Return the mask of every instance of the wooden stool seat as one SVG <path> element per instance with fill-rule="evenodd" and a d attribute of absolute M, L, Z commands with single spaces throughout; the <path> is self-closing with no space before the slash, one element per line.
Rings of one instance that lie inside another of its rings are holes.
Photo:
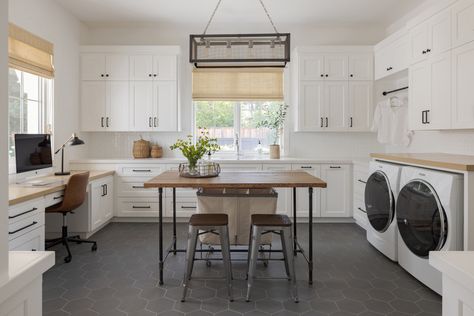
<path fill-rule="evenodd" d="M 228 216 L 229 215 L 225 214 L 215 213 L 217 214 L 193 214 L 190 219 L 189 224 L 189 225 L 194 226 L 224 226 L 228 225 Z"/>
<path fill-rule="evenodd" d="M 288 216 L 284 215 L 272 214 L 253 214 L 251 217 L 251 225 L 253 225 L 259 227 L 265 226 L 266 227 L 287 227 L 292 225 L 291 221 Z"/>

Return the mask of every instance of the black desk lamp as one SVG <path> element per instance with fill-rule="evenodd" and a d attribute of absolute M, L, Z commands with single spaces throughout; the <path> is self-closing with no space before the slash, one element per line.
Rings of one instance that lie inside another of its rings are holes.
<path fill-rule="evenodd" d="M 70 175 L 70 172 L 64 172 L 64 149 L 66 145 L 73 146 L 81 145 L 85 144 L 83 140 L 79 139 L 75 133 L 73 133 L 71 137 L 54 153 L 57 154 L 61 151 L 61 172 L 56 172 L 55 175 L 57 176 Z"/>

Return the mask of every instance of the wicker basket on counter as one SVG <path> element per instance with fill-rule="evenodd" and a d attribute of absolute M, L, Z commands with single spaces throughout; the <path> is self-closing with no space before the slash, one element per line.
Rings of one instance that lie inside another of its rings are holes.
<path fill-rule="evenodd" d="M 179 166 L 179 174 L 181 177 L 192 178 L 205 178 L 216 177 L 220 174 L 221 170 L 219 163 L 210 162 L 206 162 L 197 164 L 195 168 L 190 168 L 190 165 L 187 163 L 181 163 Z"/>
<path fill-rule="evenodd" d="M 150 142 L 142 139 L 133 142 L 133 156 L 135 159 L 144 158 L 149 158 L 150 156 Z"/>

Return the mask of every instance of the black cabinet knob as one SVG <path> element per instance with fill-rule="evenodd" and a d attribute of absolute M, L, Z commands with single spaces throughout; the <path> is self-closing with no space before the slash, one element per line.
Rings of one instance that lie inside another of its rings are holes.
<path fill-rule="evenodd" d="M 109 77 L 109 74 L 106 74 L 106 77 Z"/>
<path fill-rule="evenodd" d="M 157 74 L 154 74 L 153 77 L 157 77 Z"/>
<path fill-rule="evenodd" d="M 431 52 L 431 49 L 427 49 L 426 51 L 427 53 Z"/>
<path fill-rule="evenodd" d="M 101 74 L 101 77 L 104 77 L 104 74 Z"/>
<path fill-rule="evenodd" d="M 352 74 L 350 74 L 350 77 L 353 78 L 355 76 Z"/>
<path fill-rule="evenodd" d="M 328 75 L 327 73 L 325 76 L 326 78 L 330 76 Z"/>
<path fill-rule="evenodd" d="M 147 75 L 150 77 L 152 77 L 152 74 Z"/>
<path fill-rule="evenodd" d="M 321 74 L 321 77 L 324 77 L 324 74 Z"/>

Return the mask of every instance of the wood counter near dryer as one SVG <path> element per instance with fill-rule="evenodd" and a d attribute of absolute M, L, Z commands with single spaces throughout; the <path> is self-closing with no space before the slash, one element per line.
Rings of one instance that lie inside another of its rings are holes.
<path fill-rule="evenodd" d="M 441 153 L 373 153 L 369 156 L 377 160 L 380 160 L 394 162 L 402 164 L 413 165 L 436 169 L 444 169 L 456 171 L 474 171 L 474 156 L 466 155 L 461 155 Z"/>

